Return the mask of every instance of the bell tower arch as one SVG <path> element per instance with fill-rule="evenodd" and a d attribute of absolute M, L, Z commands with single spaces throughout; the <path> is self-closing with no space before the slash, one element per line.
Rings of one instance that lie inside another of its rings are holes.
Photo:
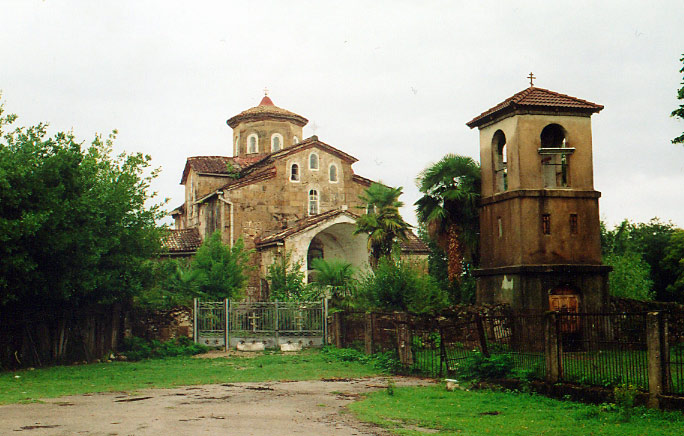
<path fill-rule="evenodd" d="M 537 87 L 531 86 L 474 118 L 466 125 L 479 130 L 482 183 L 480 218 L 480 268 L 475 273 L 478 277 L 477 299 L 479 303 L 507 303 L 518 309 L 549 310 L 549 294 L 560 285 L 571 285 L 581 296 L 579 309 L 585 311 L 602 310 L 607 300 L 609 267 L 602 265 L 601 256 L 598 200 L 601 194 L 594 189 L 593 178 L 591 115 L 602 110 L 604 106 Z"/>

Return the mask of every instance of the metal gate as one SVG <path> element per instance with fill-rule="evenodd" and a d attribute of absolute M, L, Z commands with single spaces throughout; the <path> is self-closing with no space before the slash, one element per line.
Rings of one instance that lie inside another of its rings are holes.
<path fill-rule="evenodd" d="M 279 348 L 285 344 L 304 347 L 323 346 L 327 332 L 327 305 L 325 300 L 317 302 L 228 302 L 203 302 L 195 299 L 194 321 L 196 342 L 211 346 L 243 347 L 257 349 L 262 348 Z"/>

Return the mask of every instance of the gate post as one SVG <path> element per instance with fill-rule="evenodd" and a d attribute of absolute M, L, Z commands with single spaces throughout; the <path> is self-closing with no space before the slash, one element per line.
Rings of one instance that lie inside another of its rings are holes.
<path fill-rule="evenodd" d="M 551 383 L 557 383 L 562 377 L 562 369 L 560 333 L 558 314 L 555 312 L 547 312 L 544 318 L 545 360 L 546 362 L 546 380 Z"/>
<path fill-rule="evenodd" d="M 198 343 L 198 298 L 194 298 L 193 301 L 193 339 L 194 343 Z"/>
<path fill-rule="evenodd" d="M 229 301 L 228 299 L 224 299 L 224 321 L 225 319 L 224 328 L 224 348 L 226 352 L 228 351 L 229 347 Z"/>
<path fill-rule="evenodd" d="M 398 351 L 400 362 L 406 367 L 410 367 L 413 363 L 413 359 L 411 347 L 411 342 L 412 332 L 409 326 L 409 318 L 407 313 L 403 312 L 395 313 L 397 320 L 396 326 L 397 330 Z"/>
<path fill-rule="evenodd" d="M 274 302 L 274 326 L 275 346 L 278 350 L 280 346 L 279 341 L 279 314 L 278 305 L 278 301 L 277 298 Z"/>
<path fill-rule="evenodd" d="M 669 353 L 667 337 L 667 326 L 662 312 L 648 312 L 646 318 L 646 334 L 647 346 L 649 394 L 648 406 L 654 408 L 659 408 L 659 397 L 663 394 L 667 392 L 670 382 L 667 369 L 669 365 Z"/>
<path fill-rule="evenodd" d="M 322 338 L 323 345 L 327 345 L 328 341 L 328 301 L 327 297 L 324 296 L 322 300 L 322 311 L 323 309 L 322 317 L 323 339 Z"/>
<path fill-rule="evenodd" d="M 374 343 L 373 345 L 374 333 L 374 319 L 372 311 L 371 313 L 365 313 L 364 337 L 365 349 L 365 354 L 369 355 L 373 353 Z"/>

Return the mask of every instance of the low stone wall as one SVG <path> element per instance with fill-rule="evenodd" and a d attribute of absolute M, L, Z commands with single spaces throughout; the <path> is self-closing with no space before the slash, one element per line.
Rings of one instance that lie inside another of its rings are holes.
<path fill-rule="evenodd" d="M 144 310 L 138 309 L 131 314 L 131 325 L 130 331 L 131 335 L 144 338 L 150 340 L 157 340 L 164 341 L 184 336 L 187 337 L 192 337 L 193 331 L 193 316 L 191 308 L 183 307 L 180 307 L 168 310 Z"/>

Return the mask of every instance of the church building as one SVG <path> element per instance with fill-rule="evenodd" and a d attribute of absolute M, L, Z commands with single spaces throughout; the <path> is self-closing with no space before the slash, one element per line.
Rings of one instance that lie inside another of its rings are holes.
<path fill-rule="evenodd" d="M 254 269 L 249 281 L 246 297 L 250 300 L 268 300 L 268 284 L 265 279 L 269 266 L 280 256 L 290 254 L 292 261 L 300 261 L 308 278 L 314 258 L 342 258 L 361 271 L 368 267 L 367 236 L 354 234 L 356 217 L 367 208 L 358 197 L 373 181 L 354 173 L 352 166 L 356 158 L 320 140 L 316 135 L 303 140 L 302 129 L 309 122 L 306 118 L 279 107 L 266 95 L 257 106 L 246 110 L 228 119 L 227 123 L 232 129 L 232 156 L 197 156 L 188 158 L 180 182 L 185 188 L 185 202 L 171 212 L 176 226 L 165 239 L 164 244 L 170 256 L 192 256 L 204 239 L 217 230 L 221 231 L 224 242 L 231 246 L 241 237 L 247 249 L 254 250 L 251 260 Z M 403 255 L 426 257 L 429 249 L 412 233 L 407 242 L 402 243 Z"/>
<path fill-rule="evenodd" d="M 608 296 L 608 274 L 612 268 L 602 265 L 598 202 L 601 193 L 594 189 L 593 176 L 591 115 L 604 109 L 601 105 L 541 88 L 531 86 L 479 115 L 467 123 L 469 128 L 479 128 L 482 180 L 480 214 L 480 267 L 477 271 L 477 303 L 506 303 L 515 309 L 532 310 L 557 310 L 573 312 L 599 312 L 605 307 Z"/>

